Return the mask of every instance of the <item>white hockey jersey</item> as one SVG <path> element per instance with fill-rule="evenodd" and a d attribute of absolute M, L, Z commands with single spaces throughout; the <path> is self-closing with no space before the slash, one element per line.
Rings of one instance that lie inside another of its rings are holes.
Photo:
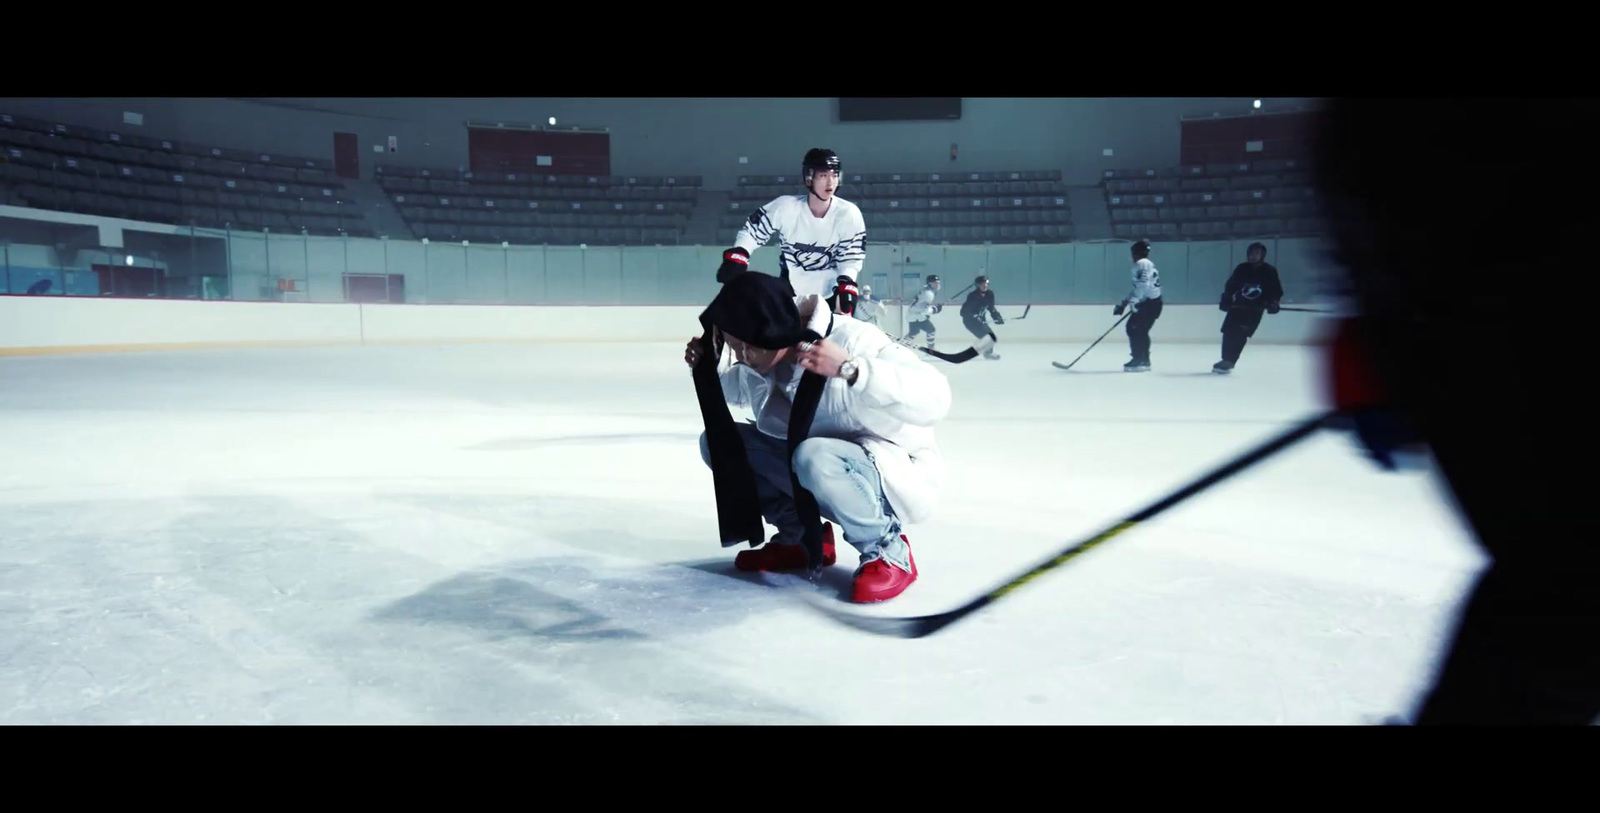
<path fill-rule="evenodd" d="M 909 309 L 910 321 L 924 321 L 930 319 L 935 311 L 937 294 L 932 287 L 924 287 L 919 293 Z"/>
<path fill-rule="evenodd" d="M 808 203 L 809 192 L 779 197 L 750 214 L 735 240 L 735 245 L 752 255 L 776 233 L 780 238 L 780 277 L 785 272 L 798 297 L 817 295 L 825 298 L 833 294 L 837 277 L 843 275 L 857 279 L 865 258 L 865 221 L 858 206 L 837 196 L 833 197 L 826 215 L 818 219 L 811 213 Z"/>
<path fill-rule="evenodd" d="M 868 297 L 862 297 L 856 301 L 853 315 L 859 320 L 871 324 L 878 325 L 885 312 L 884 306 L 879 302 Z"/>
<path fill-rule="evenodd" d="M 1132 271 L 1132 288 L 1130 294 L 1123 301 L 1128 304 L 1136 305 L 1144 301 L 1157 299 L 1161 297 L 1161 292 L 1159 272 L 1149 258 L 1142 258 L 1133 264 Z"/>

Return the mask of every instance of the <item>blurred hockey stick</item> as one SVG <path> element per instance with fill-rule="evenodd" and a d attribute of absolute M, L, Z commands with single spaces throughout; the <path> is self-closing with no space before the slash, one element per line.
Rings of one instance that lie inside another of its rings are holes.
<path fill-rule="evenodd" d="M 987 353 L 993 348 L 997 340 L 992 332 L 967 349 L 953 354 L 936 351 L 926 347 L 914 348 L 927 354 L 948 362 L 958 364 L 971 360 L 981 353 Z"/>
<path fill-rule="evenodd" d="M 1288 430 L 1248 451 L 1179 490 L 1109 526 L 960 607 L 938 614 L 909 617 L 864 616 L 845 612 L 812 600 L 808 602 L 815 609 L 841 623 L 869 633 L 900 638 L 920 638 L 931 634 L 998 600 L 1043 574 L 1089 551 L 1121 533 L 1164 512 L 1180 503 L 1308 437 L 1329 423 L 1339 413 L 1325 412 L 1303 420 Z"/>
<path fill-rule="evenodd" d="M 979 353 L 987 353 L 992 350 L 998 340 L 992 331 L 972 347 L 958 353 L 951 354 L 935 351 L 929 348 L 916 348 L 930 355 L 951 363 L 962 363 L 976 357 Z M 1025 307 L 1024 313 L 1012 321 L 1019 321 L 1026 318 L 1031 309 L 1031 303 Z M 1002 321 L 998 324 L 1006 324 Z"/>

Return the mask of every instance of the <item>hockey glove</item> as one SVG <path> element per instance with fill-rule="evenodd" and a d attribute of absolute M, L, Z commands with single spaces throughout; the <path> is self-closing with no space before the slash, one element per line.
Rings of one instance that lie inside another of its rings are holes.
<path fill-rule="evenodd" d="M 1005 324 L 1003 317 L 999 316 L 995 316 L 994 320 L 996 325 L 1001 325 Z"/>
<path fill-rule="evenodd" d="M 1426 452 L 1410 422 L 1400 410 L 1386 407 L 1368 407 L 1348 411 L 1341 419 L 1343 428 L 1353 431 L 1366 456 L 1385 471 L 1415 471 L 1424 469 L 1427 464 Z"/>
<path fill-rule="evenodd" d="M 1269 301 L 1266 305 L 1266 312 L 1269 314 L 1277 314 L 1280 310 L 1280 304 L 1276 301 Z"/>
<path fill-rule="evenodd" d="M 742 248 L 734 247 L 723 251 L 723 260 L 717 272 L 717 282 L 726 283 L 736 276 L 749 270 L 749 254 Z"/>
<path fill-rule="evenodd" d="M 836 289 L 834 295 L 829 298 L 832 309 L 838 314 L 853 315 L 859 293 L 856 281 L 845 275 L 840 275 L 836 280 Z"/>
<path fill-rule="evenodd" d="M 1390 404 L 1373 366 L 1372 358 L 1357 330 L 1355 320 L 1341 321 L 1327 355 L 1327 378 L 1332 401 L 1341 413 L 1333 428 L 1352 431 L 1366 455 L 1380 467 L 1388 471 L 1419 469 L 1426 465 L 1425 441 L 1407 415 L 1400 409 Z"/>
<path fill-rule="evenodd" d="M 1123 302 L 1119 302 L 1114 308 L 1113 315 L 1117 316 L 1121 316 L 1124 312 L 1127 306 L 1126 300 Z"/>

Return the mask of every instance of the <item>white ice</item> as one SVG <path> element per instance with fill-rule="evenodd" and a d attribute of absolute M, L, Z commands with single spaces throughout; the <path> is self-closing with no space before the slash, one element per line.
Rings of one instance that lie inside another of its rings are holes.
<path fill-rule="evenodd" d="M 1320 435 L 1133 530 L 948 629 L 922 640 L 882 639 L 839 626 L 800 606 L 792 589 L 737 574 L 717 540 L 711 479 L 697 453 L 700 420 L 681 345 L 530 344 L 199 351 L 0 358 L 0 723 L 223 724 L 823 723 L 1366 724 L 1406 710 L 1430 678 L 1462 598 L 1483 561 L 1432 475 L 1380 473 L 1339 436 Z M 939 433 L 950 471 L 939 518 L 908 530 L 922 578 L 900 599 L 860 611 L 903 616 L 957 605 L 1282 429 L 1319 406 L 1313 350 L 1251 345 L 1232 376 L 1211 375 L 1216 346 L 1155 344 L 1152 373 L 1122 374 L 1127 348 L 1114 335 L 1067 373 L 1048 364 L 1077 356 L 1082 345 L 1004 345 L 1001 360 L 940 366 L 954 384 L 955 407 Z M 824 589 L 846 592 L 856 557 L 844 544 Z"/>

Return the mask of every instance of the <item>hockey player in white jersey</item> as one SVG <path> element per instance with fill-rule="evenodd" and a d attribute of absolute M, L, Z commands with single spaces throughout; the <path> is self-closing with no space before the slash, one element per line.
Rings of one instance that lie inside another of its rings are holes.
<path fill-rule="evenodd" d="M 873 298 L 871 285 L 860 285 L 860 297 L 855 302 L 853 315 L 859 320 L 881 327 L 880 321 L 885 312 L 883 304 Z"/>
<path fill-rule="evenodd" d="M 1131 252 L 1134 263 L 1131 270 L 1132 288 L 1128 296 L 1115 306 L 1113 313 L 1119 316 L 1130 306 L 1133 310 L 1126 324 L 1132 358 L 1123 368 L 1128 372 L 1142 372 L 1151 370 L 1150 355 L 1150 330 L 1162 311 L 1161 289 L 1158 270 L 1149 258 L 1151 250 L 1149 242 L 1141 239 L 1132 245 Z"/>
<path fill-rule="evenodd" d="M 798 297 L 817 295 L 829 300 L 836 312 L 849 313 L 853 302 L 832 300 L 837 285 L 846 281 L 855 282 L 865 260 L 865 226 L 860 207 L 835 195 L 842 181 L 842 165 L 837 155 L 830 149 L 814 148 L 805 154 L 801 169 L 807 193 L 781 196 L 751 213 L 735 238 L 735 246 L 725 250 L 717 278 L 721 283 L 749 268 L 750 256 L 776 234 L 780 239 L 780 277 L 790 282 Z"/>
<path fill-rule="evenodd" d="M 936 330 L 930 316 L 942 310 L 942 305 L 936 302 L 938 289 L 942 286 L 939 275 L 927 275 L 925 286 L 918 294 L 909 309 L 909 331 L 901 341 L 908 346 L 915 346 L 915 337 L 922 332 L 927 334 L 926 349 L 935 348 Z"/>

